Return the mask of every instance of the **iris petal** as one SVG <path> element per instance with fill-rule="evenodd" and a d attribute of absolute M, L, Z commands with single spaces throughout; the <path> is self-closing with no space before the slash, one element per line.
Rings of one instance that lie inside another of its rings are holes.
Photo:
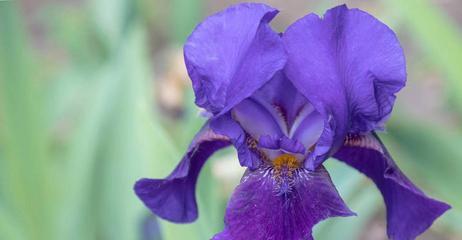
<path fill-rule="evenodd" d="M 254 139 L 258 139 L 262 136 L 266 135 L 277 136 L 282 136 L 283 134 L 279 125 L 276 120 L 270 112 L 264 107 L 262 105 L 251 99 L 245 99 L 232 109 L 233 116 L 246 132 L 250 134 Z"/>
<path fill-rule="evenodd" d="M 207 123 L 195 137 L 186 154 L 178 165 L 170 175 L 164 179 L 142 179 L 136 182 L 134 189 L 136 194 L 151 211 L 158 216 L 170 221 L 181 223 L 194 221 L 198 216 L 196 199 L 195 198 L 195 187 L 198 176 L 202 167 L 207 159 L 216 151 L 229 145 L 231 143 L 227 137 L 215 133 L 210 129 Z"/>
<path fill-rule="evenodd" d="M 258 147 L 263 148 L 275 150 L 280 149 L 280 138 L 276 136 L 265 135 L 260 137 L 258 143 Z"/>
<path fill-rule="evenodd" d="M 295 120 L 304 106 L 308 103 L 306 98 L 299 92 L 287 78 L 282 71 L 278 71 L 270 81 L 252 95 L 252 98 L 263 105 L 273 114 L 274 118 L 278 120 L 284 132 L 288 133 Z"/>
<path fill-rule="evenodd" d="M 303 143 L 306 148 L 309 148 L 317 142 L 323 130 L 323 124 L 324 122 L 322 116 L 316 111 L 312 105 L 308 103 L 304 107 L 300 112 L 298 117 L 294 123 L 296 123 L 292 127 L 293 132 L 290 134 L 293 138 L 298 140 Z"/>
<path fill-rule="evenodd" d="M 251 169 L 255 169 L 259 167 L 261 163 L 260 157 L 258 154 L 257 143 L 251 141 L 255 139 L 250 138 L 241 126 L 232 118 L 230 113 L 227 113 L 211 120 L 210 127 L 217 133 L 228 137 L 236 149 L 241 166 L 245 166 Z"/>
<path fill-rule="evenodd" d="M 305 154 L 306 150 L 303 144 L 297 140 L 291 139 L 285 136 L 283 136 L 280 140 L 280 147 L 281 149 L 290 153 L 292 153 Z"/>
<path fill-rule="evenodd" d="M 294 179 L 286 184 L 280 182 L 268 168 L 259 168 L 258 170 L 246 172 L 239 185 L 232 196 L 228 205 L 225 220 L 225 229 L 212 239 L 217 240 L 245 240 L 252 239 L 256 240 L 279 239 L 312 239 L 312 227 L 320 221 L 330 217 L 354 215 L 345 204 L 334 187 L 326 170 L 322 166 L 313 172 L 303 169 L 294 172 Z"/>
<path fill-rule="evenodd" d="M 215 115 L 219 115 L 227 112 L 234 106 L 257 90 L 277 72 L 283 68 L 286 58 L 280 37 L 272 30 L 268 24 L 278 11 L 264 4 L 249 3 L 235 5 L 209 17 L 196 27 L 184 46 L 184 53 L 186 66 L 192 81 L 196 97 L 196 104 L 206 109 Z"/>
<path fill-rule="evenodd" d="M 432 225 L 435 220 L 451 207 L 442 202 L 433 199 L 427 196 L 410 181 L 401 171 L 396 165 L 389 154 L 386 149 L 375 134 L 368 134 L 349 137 L 342 148 L 333 156 L 346 163 L 372 179 L 382 193 L 387 209 L 387 231 L 390 239 L 403 240 L 414 239 Z"/>
<path fill-rule="evenodd" d="M 320 138 L 323 144 L 318 143 L 313 155 L 307 163 L 307 167 L 314 168 L 321 163 L 342 144 L 345 135 L 349 132 L 366 132 L 380 128 L 391 112 L 395 98 L 394 94 L 404 86 L 406 77 L 405 61 L 402 49 L 393 31 L 369 14 L 358 9 L 349 9 L 344 5 L 328 10 L 322 19 L 314 14 L 310 14 L 300 19 L 290 26 L 282 37 L 288 56 L 285 72 L 294 85 L 313 105 L 323 116 L 325 120 L 323 133 Z"/>

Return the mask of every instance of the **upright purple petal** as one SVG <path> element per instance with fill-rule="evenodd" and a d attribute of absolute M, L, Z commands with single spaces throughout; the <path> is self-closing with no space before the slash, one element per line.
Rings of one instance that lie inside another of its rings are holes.
<path fill-rule="evenodd" d="M 340 146 L 347 132 L 366 132 L 380 128 L 391 112 L 395 98 L 394 94 L 404 86 L 406 78 L 405 60 L 402 49 L 393 31 L 374 17 L 358 9 L 349 9 L 343 5 L 330 10 L 321 18 L 314 14 L 310 14 L 300 19 L 290 26 L 283 36 L 284 45 L 288 53 L 288 60 L 285 70 L 287 76 L 324 117 L 325 121 L 325 128 L 312 157 L 307 162 L 307 167 L 314 168 L 322 162 L 331 153 Z"/>
<path fill-rule="evenodd" d="M 152 212 L 162 218 L 174 222 L 182 223 L 194 221 L 198 216 L 196 199 L 195 198 L 195 188 L 197 179 L 201 169 L 207 159 L 216 151 L 231 144 L 229 139 L 222 135 L 217 134 L 210 129 L 207 123 L 193 140 L 186 154 L 178 165 L 170 175 L 164 179 L 142 179 L 136 182 L 134 189 L 137 195 Z"/>
<path fill-rule="evenodd" d="M 414 239 L 432 225 L 435 220 L 451 207 L 444 203 L 428 197 L 409 180 L 400 170 L 396 165 L 383 145 L 375 134 L 368 134 L 366 135 L 353 135 L 348 137 L 343 146 L 334 156 L 336 158 L 355 168 L 373 180 L 383 195 L 387 210 L 387 231 L 390 239 L 399 240 L 409 240 Z"/>
<path fill-rule="evenodd" d="M 283 68 L 286 58 L 280 37 L 272 30 L 268 24 L 279 11 L 264 4 L 250 3 L 244 3 L 235 5 L 209 17 L 196 27 L 184 46 L 185 61 L 188 72 L 191 78 L 196 96 L 196 104 L 206 109 L 215 115 L 219 115 L 228 111 L 242 100 L 248 97 L 270 79 L 275 73 Z"/>
<path fill-rule="evenodd" d="M 276 239 L 299 240 L 312 239 L 312 227 L 318 222 L 330 217 L 354 215 L 345 204 L 334 187 L 326 170 L 322 166 L 313 172 L 302 168 L 293 173 L 294 177 L 292 181 L 286 182 L 274 175 L 274 169 L 268 168 L 260 168 L 254 171 L 247 171 L 233 195 L 228 205 L 225 220 L 225 230 L 217 235 L 212 240 L 261 240 Z"/>

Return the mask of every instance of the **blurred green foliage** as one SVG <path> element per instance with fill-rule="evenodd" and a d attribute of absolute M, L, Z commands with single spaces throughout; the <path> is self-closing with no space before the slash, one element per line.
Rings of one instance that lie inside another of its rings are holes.
<path fill-rule="evenodd" d="M 26 11 L 33 2 L 0 1 L 0 239 L 37 240 L 72 239 L 193 239 L 206 239 L 222 229 L 224 209 L 230 192 L 223 193 L 224 185 L 236 185 L 235 180 L 224 184 L 209 162 L 200 177 L 198 187 L 200 220 L 188 225 L 176 225 L 154 218 L 132 192 L 133 182 L 142 177 L 164 177 L 170 172 L 181 157 L 190 140 L 204 121 L 198 114 L 190 87 L 185 91 L 180 117 L 172 117 L 159 107 L 155 81 L 160 75 L 153 71 L 159 57 L 158 46 L 179 46 L 193 28 L 208 11 L 204 11 L 207 1 L 87 0 L 64 4 L 53 4 L 45 1 L 40 7 L 40 20 L 47 28 L 46 35 L 55 46 L 50 48 L 39 46 L 30 28 L 31 20 Z M 416 53 L 408 54 L 409 79 L 419 85 L 418 71 L 428 66 L 440 76 L 439 80 L 445 89 L 442 99 L 449 123 L 423 119 L 406 110 L 398 99 L 396 112 L 382 137 L 399 164 L 408 175 L 430 195 L 448 201 L 453 207 L 431 230 L 441 236 L 462 236 L 462 193 L 460 189 L 462 162 L 462 136 L 460 127 L 462 112 L 462 39 L 459 26 L 440 9 L 428 1 L 394 1 L 376 1 L 384 7 L 379 16 L 406 38 L 409 44 L 418 46 L 416 51 L 425 57 L 424 62 L 414 61 Z M 336 161 L 329 161 L 327 167 L 341 194 L 359 216 L 355 218 L 330 219 L 315 227 L 316 239 L 358 239 L 372 222 L 377 221 L 383 225 L 383 207 L 380 195 L 373 185 L 355 171 Z M 310 7 L 320 13 L 334 5 L 333 1 L 326 1 Z M 234 156 L 232 150 L 217 154 L 212 163 L 223 161 L 225 157 Z"/>

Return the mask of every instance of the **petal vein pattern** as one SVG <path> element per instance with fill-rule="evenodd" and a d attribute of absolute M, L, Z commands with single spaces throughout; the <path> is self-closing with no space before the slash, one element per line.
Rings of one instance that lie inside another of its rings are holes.
<path fill-rule="evenodd" d="M 284 175 L 273 167 L 264 167 L 252 172 L 248 171 L 242 179 L 240 184 L 236 189 L 228 205 L 225 220 L 225 229 L 212 239 L 217 240 L 247 240 L 251 238 L 257 240 L 301 240 L 312 239 L 312 227 L 317 223 L 327 218 L 341 216 L 345 217 L 355 215 L 345 204 L 335 189 L 326 170 L 322 166 L 313 172 L 300 168 L 294 171 L 292 176 Z"/>

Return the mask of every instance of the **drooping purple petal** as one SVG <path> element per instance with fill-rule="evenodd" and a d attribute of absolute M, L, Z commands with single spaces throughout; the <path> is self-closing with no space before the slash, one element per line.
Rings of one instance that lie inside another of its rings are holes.
<path fill-rule="evenodd" d="M 244 3 L 235 5 L 209 17 L 196 27 L 184 46 L 184 53 L 186 66 L 193 83 L 193 87 L 196 95 L 196 104 L 206 109 L 215 115 L 219 115 L 227 112 L 234 106 L 257 90 L 277 72 L 283 68 L 286 58 L 280 37 L 272 30 L 268 24 L 279 11 L 264 4 L 250 3 Z"/>
<path fill-rule="evenodd" d="M 259 167 L 261 163 L 260 157 L 258 153 L 257 144 L 254 139 L 247 135 L 243 128 L 232 118 L 230 113 L 227 113 L 211 120 L 210 126 L 213 131 L 224 136 L 228 137 L 236 149 L 241 166 L 247 167 L 251 169 L 255 169 Z"/>
<path fill-rule="evenodd" d="M 334 155 L 334 157 L 348 164 L 372 179 L 382 193 L 387 209 L 387 232 L 390 239 L 401 240 L 407 240 L 414 239 L 432 225 L 435 220 L 451 207 L 442 202 L 433 199 L 427 196 L 410 181 L 401 171 L 396 165 L 389 154 L 386 149 L 375 134 L 368 134 L 366 135 L 357 135 L 349 136 L 345 142 L 343 147 Z"/>
<path fill-rule="evenodd" d="M 334 187 L 326 170 L 321 165 L 316 171 L 312 172 L 305 169 L 300 169 L 294 173 L 294 178 L 289 181 L 279 179 L 273 174 L 275 169 L 263 168 L 253 171 L 247 171 L 233 195 L 228 205 L 225 220 L 225 230 L 217 235 L 212 240 L 246 240 L 251 239 L 256 240 L 279 239 L 312 239 L 312 227 L 320 221 L 330 217 L 354 215 L 345 204 Z"/>
<path fill-rule="evenodd" d="M 288 60 L 285 70 L 286 75 L 323 116 L 325 120 L 323 132 L 313 154 L 306 163 L 311 170 L 324 161 L 328 155 L 340 146 L 347 132 L 365 132 L 381 128 L 384 122 L 388 117 L 392 109 L 396 93 L 404 86 L 406 77 L 405 61 L 402 49 L 393 31 L 369 14 L 358 9 L 349 9 L 344 5 L 328 10 L 322 19 L 314 14 L 310 14 L 300 19 L 290 26 L 282 37 L 285 48 L 288 53 Z"/>
<path fill-rule="evenodd" d="M 136 182 L 134 189 L 136 194 L 151 211 L 158 216 L 169 221 L 181 223 L 190 222 L 194 221 L 198 216 L 196 199 L 195 198 L 195 188 L 197 179 L 201 169 L 207 159 L 216 151 L 231 144 L 229 139 L 212 131 L 207 123 L 193 140 L 186 154 L 181 161 L 169 176 L 164 179 L 141 179 Z"/>

